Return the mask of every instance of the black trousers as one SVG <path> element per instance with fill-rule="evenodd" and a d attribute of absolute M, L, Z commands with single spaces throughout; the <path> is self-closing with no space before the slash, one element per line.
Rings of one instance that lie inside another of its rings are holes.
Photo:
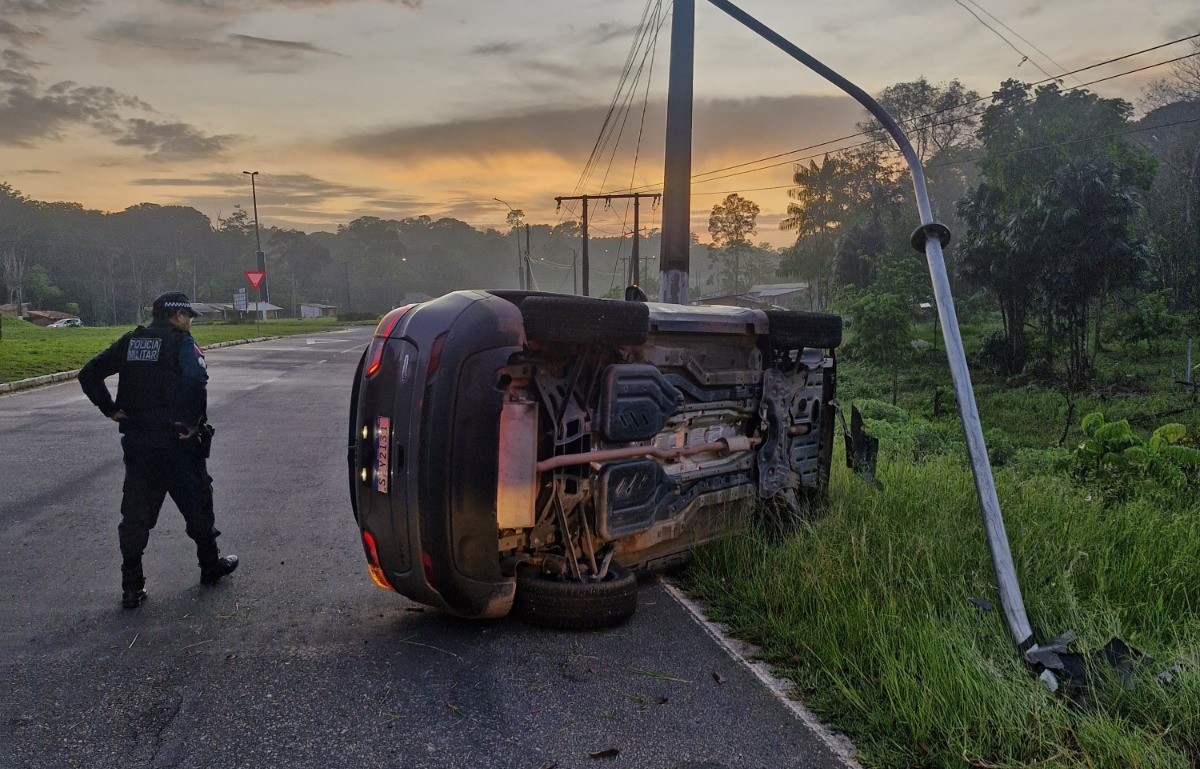
<path fill-rule="evenodd" d="M 122 557 L 122 589 L 141 589 L 144 585 L 142 556 L 165 498 L 169 494 L 185 519 L 187 535 L 196 543 L 198 562 L 202 571 L 215 565 L 219 555 L 213 505 L 212 479 L 207 473 L 205 459 L 200 456 L 195 441 L 181 441 L 171 436 L 130 432 L 121 437 L 126 470 L 118 531 Z"/>

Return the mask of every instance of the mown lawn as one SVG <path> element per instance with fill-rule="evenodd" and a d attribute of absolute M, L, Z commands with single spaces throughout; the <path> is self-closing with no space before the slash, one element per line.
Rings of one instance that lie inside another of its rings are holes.
<path fill-rule="evenodd" d="M 0 341 L 0 382 L 8 382 L 63 371 L 78 369 L 93 356 L 133 327 L 104 327 L 44 328 L 7 316 L 3 320 L 3 337 Z M 279 336 L 323 332 L 347 326 L 333 319 L 281 319 L 268 321 L 257 328 L 254 323 L 229 324 L 225 323 L 198 323 L 192 326 L 192 334 L 202 346 L 260 336 Z"/>
<path fill-rule="evenodd" d="M 1078 422 L 1090 411 L 1102 411 L 1110 421 L 1129 417 L 1143 436 L 1166 421 L 1187 424 L 1191 446 L 1200 442 L 1200 424 L 1191 394 L 1171 385 L 1171 371 L 1182 368 L 1182 344 L 1170 342 L 1152 352 L 1143 345 L 1111 348 L 1100 362 L 1095 390 L 1079 395 L 1063 449 L 1058 446 L 1068 410 L 1066 396 L 1040 382 L 1001 381 L 975 366 L 972 371 L 1012 550 L 1031 623 L 1040 641 L 1074 629 L 1080 652 L 1095 651 L 1116 635 L 1149 656 L 1137 667 L 1131 690 L 1110 680 L 1083 709 L 1046 690 L 1020 663 L 1000 612 L 992 568 L 942 351 L 928 351 L 901 370 L 898 409 L 891 409 L 892 372 L 843 358 L 839 363 L 839 401 L 862 404 L 869 428 L 882 438 L 879 473 L 884 488 L 876 490 L 846 469 L 839 445 L 828 499 L 794 535 L 783 537 L 750 531 L 702 550 L 681 578 L 714 618 L 729 624 L 734 634 L 756 643 L 778 671 L 796 681 L 808 705 L 854 741 L 868 767 L 1200 768 L 1200 498 L 1195 484 L 1165 489 L 1147 481 L 1123 496 L 1072 475 L 1069 451 L 1083 439 Z M 932 417 L 934 388 L 943 388 L 942 417 Z M 996 604 L 990 612 L 975 606 L 972 597 Z M 968 346 L 983 330 L 967 328 Z"/>

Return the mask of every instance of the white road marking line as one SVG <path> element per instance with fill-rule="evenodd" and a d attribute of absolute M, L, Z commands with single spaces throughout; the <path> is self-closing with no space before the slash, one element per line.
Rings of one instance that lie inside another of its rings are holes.
<path fill-rule="evenodd" d="M 795 687 L 792 681 L 775 676 L 767 664 L 749 659 L 759 651 L 753 645 L 726 636 L 722 625 L 711 621 L 704 615 L 703 610 L 666 578 L 659 576 L 659 581 L 673 598 L 690 613 L 694 620 L 733 658 L 751 671 L 774 696 L 825 743 L 828 748 L 851 769 L 863 769 L 854 757 L 854 748 L 848 738 L 835 732 L 821 721 L 799 701 L 788 696 Z"/>

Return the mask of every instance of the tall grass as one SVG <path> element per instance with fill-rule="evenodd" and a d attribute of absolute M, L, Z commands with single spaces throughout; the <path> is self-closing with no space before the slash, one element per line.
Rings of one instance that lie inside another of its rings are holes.
<path fill-rule="evenodd" d="M 1070 628 L 1078 632 L 1082 651 L 1096 650 L 1116 634 L 1153 658 L 1139 667 L 1132 692 L 1113 685 L 1097 693 L 1090 710 L 1082 711 L 1044 689 L 1020 664 L 998 609 L 983 612 L 968 601 L 973 596 L 995 602 L 995 582 L 969 471 L 959 456 L 936 456 L 918 461 L 903 452 L 881 460 L 882 491 L 871 488 L 842 468 L 834 471 L 827 508 L 798 535 L 780 540 L 751 531 L 703 550 L 683 578 L 714 615 L 763 649 L 766 657 L 799 684 L 810 706 L 854 740 L 866 765 L 882 767 L 1184 767 L 1200 765 L 1200 502 L 1185 493 L 1168 505 L 1141 498 L 1110 507 L 1046 465 L 999 471 L 997 482 L 1017 569 L 1035 633 L 1042 641 Z M 1179 665 L 1171 683 L 1158 683 L 1156 673 Z"/>

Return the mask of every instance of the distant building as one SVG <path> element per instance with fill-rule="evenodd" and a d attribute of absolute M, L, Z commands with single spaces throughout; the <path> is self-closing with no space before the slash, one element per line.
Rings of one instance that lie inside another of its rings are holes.
<path fill-rule="evenodd" d="M 810 285 L 804 281 L 795 283 L 761 284 L 752 286 L 748 293 L 752 296 L 775 305 L 788 309 L 810 309 L 811 296 Z"/>
<path fill-rule="evenodd" d="M 70 318 L 77 317 L 70 313 L 48 310 L 32 310 L 26 309 L 25 319 L 41 327 L 48 326 L 54 322 Z"/>
<path fill-rule="evenodd" d="M 314 303 L 300 303 L 300 318 L 307 318 L 336 317 L 338 308 L 337 306 L 333 305 Z"/>
<path fill-rule="evenodd" d="M 282 307 L 266 302 L 248 302 L 245 314 L 247 319 L 259 318 L 263 317 L 264 310 L 266 319 L 276 319 L 282 317 Z"/>
<path fill-rule="evenodd" d="M 199 315 L 199 319 L 210 321 L 227 320 L 237 316 L 232 305 L 228 303 L 196 302 L 192 302 L 191 306 Z"/>
<path fill-rule="evenodd" d="M 748 293 L 736 294 L 715 295 L 699 298 L 690 303 L 694 305 L 714 305 L 742 307 L 756 309 L 775 309 L 775 306 Z"/>

